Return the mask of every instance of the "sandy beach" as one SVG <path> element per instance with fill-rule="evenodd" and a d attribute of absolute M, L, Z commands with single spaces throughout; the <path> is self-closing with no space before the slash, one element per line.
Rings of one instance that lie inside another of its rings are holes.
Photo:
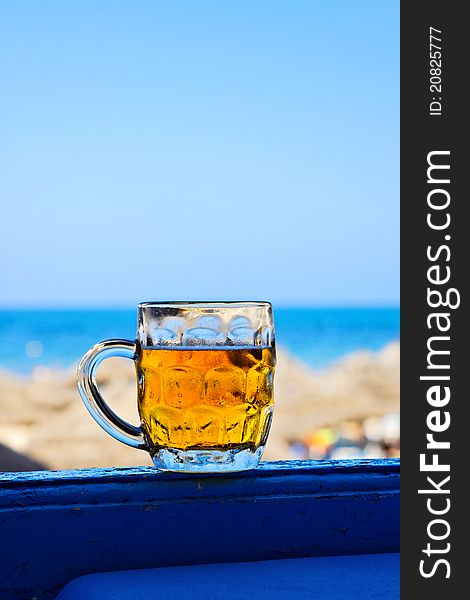
<path fill-rule="evenodd" d="M 76 388 L 75 369 L 61 371 L 39 368 L 29 377 L 22 377 L 6 371 L 0 371 L 0 394 L 3 418 L 0 424 L 0 470 L 27 470 L 41 467 L 54 469 L 138 465 L 151 464 L 149 456 L 144 452 L 126 447 L 108 436 L 90 417 L 81 401 Z M 367 418 L 399 413 L 399 343 L 388 344 L 379 352 L 360 351 L 349 355 L 329 368 L 321 371 L 314 371 L 279 349 L 275 383 L 275 416 L 263 460 L 277 460 L 295 458 L 293 443 L 307 439 L 315 432 L 323 428 L 333 428 L 344 422 L 360 422 Z M 136 405 L 135 374 L 131 363 L 123 359 L 111 359 L 101 366 L 98 379 L 104 397 L 118 414 L 137 425 L 138 417 Z"/>

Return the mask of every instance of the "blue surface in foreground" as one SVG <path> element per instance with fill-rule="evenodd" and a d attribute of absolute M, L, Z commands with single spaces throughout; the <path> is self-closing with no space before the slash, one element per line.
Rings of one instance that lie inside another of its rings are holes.
<path fill-rule="evenodd" d="M 316 556 L 372 555 L 399 552 L 399 460 L 389 459 L 348 461 L 293 461 L 265 463 L 253 471 L 209 475 L 162 473 L 151 467 L 0 474 L 0 538 L 3 544 L 0 556 L 0 599 L 15 600 L 35 597 L 39 600 L 52 600 L 67 583 L 81 576 L 104 572 L 210 564 L 310 558 Z M 100 594 L 90 594 L 88 598 L 100 598 Z M 160 598 L 156 588 L 152 597 Z M 351 573 L 350 586 L 356 581 Z M 390 596 L 364 596 L 377 598 Z"/>
<path fill-rule="evenodd" d="M 210 598 L 229 600 L 239 600 L 244 597 L 260 600 L 360 600 L 370 599 L 394 600 L 399 598 L 399 553 L 350 556 L 342 556 L 290 559 L 232 564 L 216 564 L 104 573 L 81 577 L 72 582 L 58 595 L 57 600 L 81 600 L 92 598 L 103 600 L 133 600 L 137 597 L 165 600 L 206 600 Z"/>
<path fill-rule="evenodd" d="M 136 329 L 136 310 L 23 310 L 15 311 L 0 311 L 0 367 L 21 373 L 29 373 L 35 366 L 68 367 L 75 363 L 93 344 L 104 339 L 116 337 L 134 339 Z M 274 307 L 277 343 L 314 368 L 323 368 L 348 353 L 360 349 L 378 350 L 390 341 L 399 339 L 399 308 L 282 309 Z"/>

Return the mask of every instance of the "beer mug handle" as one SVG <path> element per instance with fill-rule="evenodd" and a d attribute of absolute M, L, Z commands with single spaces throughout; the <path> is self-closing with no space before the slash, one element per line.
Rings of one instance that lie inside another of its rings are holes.
<path fill-rule="evenodd" d="M 119 441 L 134 448 L 147 449 L 141 428 L 133 425 L 120 418 L 107 404 L 98 390 L 95 373 L 97 368 L 104 359 L 111 357 L 122 357 L 135 360 L 137 347 L 135 343 L 127 340 L 119 339 L 110 339 L 97 344 L 90 349 L 80 361 L 77 372 L 78 389 L 84 403 L 93 418 L 106 432 Z"/>

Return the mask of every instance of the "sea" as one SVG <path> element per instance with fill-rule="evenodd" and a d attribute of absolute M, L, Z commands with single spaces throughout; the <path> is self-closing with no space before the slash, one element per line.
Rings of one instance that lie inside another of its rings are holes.
<path fill-rule="evenodd" d="M 136 311 L 116 309 L 84 310 L 0 310 L 0 369 L 13 371 L 19 374 L 27 375 L 40 366 L 54 369 L 71 368 L 94 343 L 110 338 L 121 338 L 134 339 L 136 330 Z M 363 349 L 377 351 L 392 341 L 399 340 L 400 311 L 398 307 L 376 308 L 274 308 L 275 329 L 277 344 L 314 369 L 322 369 L 336 362 L 349 353 Z"/>

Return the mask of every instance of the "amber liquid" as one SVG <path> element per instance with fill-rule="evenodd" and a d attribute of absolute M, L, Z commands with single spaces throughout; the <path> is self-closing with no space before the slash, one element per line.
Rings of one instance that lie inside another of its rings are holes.
<path fill-rule="evenodd" d="M 273 407 L 273 375 L 275 363 L 275 356 L 273 348 L 247 348 L 227 349 L 142 349 L 136 365 L 138 378 L 138 404 L 143 430 L 152 455 L 160 448 L 174 448 L 183 450 L 200 449 L 226 450 L 236 448 L 251 448 L 255 450 L 265 443 L 271 422 Z"/>

